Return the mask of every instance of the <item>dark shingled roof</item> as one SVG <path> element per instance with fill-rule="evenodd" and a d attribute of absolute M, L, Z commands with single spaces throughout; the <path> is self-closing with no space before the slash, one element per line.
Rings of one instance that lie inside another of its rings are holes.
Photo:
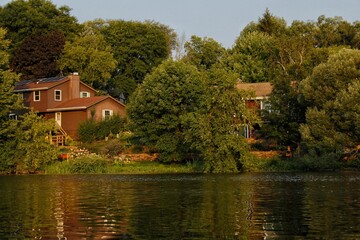
<path fill-rule="evenodd" d="M 29 89 L 33 90 L 40 89 L 48 89 L 53 87 L 70 79 L 67 77 L 53 77 L 51 78 L 45 78 L 34 80 L 24 80 L 16 84 L 15 85 L 14 91 L 25 91 Z"/>

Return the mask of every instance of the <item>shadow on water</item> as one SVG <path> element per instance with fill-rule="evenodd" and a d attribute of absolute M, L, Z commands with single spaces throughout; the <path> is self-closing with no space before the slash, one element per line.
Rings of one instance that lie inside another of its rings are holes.
<path fill-rule="evenodd" d="M 14 238 L 73 239 L 245 239 L 353 239 L 360 238 L 360 175 L 351 172 L 339 173 L 254 173 L 226 175 L 85 175 L 59 176 L 0 176 L 0 239 Z"/>

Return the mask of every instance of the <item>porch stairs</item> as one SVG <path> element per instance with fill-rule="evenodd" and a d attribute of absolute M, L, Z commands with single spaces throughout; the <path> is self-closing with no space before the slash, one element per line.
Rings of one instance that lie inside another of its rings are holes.
<path fill-rule="evenodd" d="M 65 144 L 66 139 L 68 136 L 68 135 L 65 131 L 60 125 L 56 124 L 56 128 L 57 130 L 53 135 L 52 133 L 50 142 L 55 145 L 58 146 L 64 146 Z"/>

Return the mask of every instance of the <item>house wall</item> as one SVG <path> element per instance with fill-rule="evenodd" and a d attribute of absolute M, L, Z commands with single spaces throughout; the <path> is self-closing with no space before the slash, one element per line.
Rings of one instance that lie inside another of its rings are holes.
<path fill-rule="evenodd" d="M 103 110 L 108 109 L 106 110 L 111 110 L 113 111 L 113 115 L 118 115 L 123 117 L 126 115 L 126 111 L 124 106 L 114 100 L 110 98 L 107 98 L 107 99 L 99 103 L 92 107 L 87 110 L 87 115 L 88 119 L 91 119 L 92 117 L 92 112 L 95 112 L 94 119 L 97 121 L 101 121 L 103 116 L 102 115 Z"/>
<path fill-rule="evenodd" d="M 90 97 L 94 97 L 96 93 L 94 90 L 87 86 L 83 84 L 80 84 L 80 92 L 88 92 L 90 93 Z"/>
<path fill-rule="evenodd" d="M 76 139 L 78 138 L 77 134 L 77 130 L 81 122 L 85 121 L 87 118 L 87 114 L 86 110 L 82 110 L 84 111 L 72 111 L 62 112 L 61 121 L 61 125 L 68 135 L 74 139 Z"/>
<path fill-rule="evenodd" d="M 260 109 L 260 102 L 255 100 L 247 100 L 246 103 L 246 107 L 250 109 Z"/>
<path fill-rule="evenodd" d="M 24 106 L 29 107 L 30 107 L 30 103 L 32 102 L 31 96 L 32 98 L 32 92 L 24 92 L 19 94 L 23 94 L 22 95 Z"/>
<path fill-rule="evenodd" d="M 61 84 L 48 90 L 47 98 L 48 104 L 48 108 L 53 108 L 62 103 L 69 100 L 69 81 L 68 81 Z M 62 94 L 61 99 L 61 101 L 55 101 L 55 90 L 61 90 Z"/>
<path fill-rule="evenodd" d="M 48 104 L 47 100 L 48 96 L 48 94 L 46 90 L 41 90 L 40 93 L 40 101 L 34 101 L 34 91 L 26 92 L 23 94 L 24 100 L 24 105 L 30 108 L 39 112 L 45 112 L 47 108 Z"/>

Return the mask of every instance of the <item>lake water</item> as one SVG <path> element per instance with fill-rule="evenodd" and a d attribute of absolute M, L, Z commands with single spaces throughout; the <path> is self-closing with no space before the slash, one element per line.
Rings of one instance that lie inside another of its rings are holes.
<path fill-rule="evenodd" d="M 33 175 L 25 176 L 0 176 L 0 239 L 216 239 L 360 239 L 360 173 L 354 172 L 334 173 L 252 173 L 228 175 L 85 175 L 59 176 Z"/>

